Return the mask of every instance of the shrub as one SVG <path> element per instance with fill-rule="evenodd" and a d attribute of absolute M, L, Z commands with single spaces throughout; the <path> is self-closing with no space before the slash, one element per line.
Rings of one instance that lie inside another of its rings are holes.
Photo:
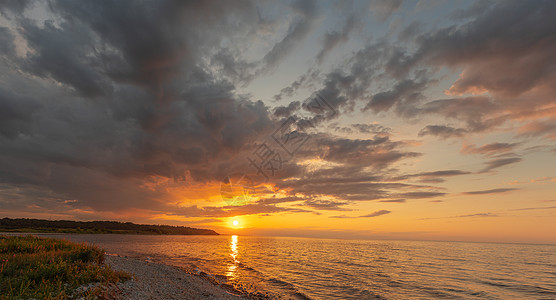
<path fill-rule="evenodd" d="M 23 298 L 54 299 L 74 298 L 80 296 L 90 296 L 97 292 L 85 291 L 76 294 L 74 290 L 83 285 L 96 282 L 106 285 L 129 279 L 130 275 L 126 273 L 114 271 L 104 264 L 104 251 L 96 247 L 85 244 L 78 244 L 63 240 L 36 237 L 32 236 L 0 236 L 0 299 L 19 299 Z"/>

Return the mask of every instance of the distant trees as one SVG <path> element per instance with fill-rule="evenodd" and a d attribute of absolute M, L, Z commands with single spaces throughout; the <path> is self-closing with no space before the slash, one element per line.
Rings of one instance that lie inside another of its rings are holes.
<path fill-rule="evenodd" d="M 91 221 L 87 222 L 81 221 L 57 220 L 28 219 L 24 218 L 13 219 L 9 218 L 0 219 L 0 230 L 7 230 L 30 229 L 41 231 L 51 231 L 85 233 L 125 233 L 171 235 L 219 235 L 215 231 L 207 229 L 200 229 L 182 226 L 156 225 L 135 224 L 130 222 L 102 221 Z"/>

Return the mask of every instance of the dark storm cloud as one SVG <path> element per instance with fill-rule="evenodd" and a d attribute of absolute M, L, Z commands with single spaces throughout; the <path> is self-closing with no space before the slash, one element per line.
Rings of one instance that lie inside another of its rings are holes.
<path fill-rule="evenodd" d="M 141 86 L 148 87 L 151 92 L 156 93 L 159 100 L 168 96 L 163 94 L 168 87 L 164 85 L 179 75 L 183 75 L 183 68 L 193 67 L 205 48 L 212 42 L 210 32 L 217 30 L 224 34 L 237 28 L 231 24 L 226 24 L 225 15 L 244 16 L 247 22 L 253 21 L 247 15 L 256 15 L 256 9 L 251 3 L 246 1 L 235 6 L 225 2 L 217 4 L 192 2 L 170 1 L 159 2 L 155 1 L 148 1 L 135 6 L 131 11 L 125 2 L 99 1 L 80 3 L 69 1 L 56 1 L 54 7 L 66 20 L 84 24 L 98 35 L 102 42 L 98 47 L 103 50 L 100 54 L 106 63 L 106 72 L 113 80 L 133 83 Z"/>
<path fill-rule="evenodd" d="M 90 29 L 79 23 L 62 23 L 60 29 L 51 23 L 45 23 L 43 28 L 29 21 L 22 24 L 22 33 L 29 47 L 34 50 L 27 57 L 22 65 L 23 69 L 32 74 L 42 77 L 51 77 L 61 83 L 67 84 L 83 95 L 88 97 L 99 96 L 108 93 L 111 87 L 107 79 L 101 74 L 102 70 L 95 66 L 103 64 L 103 61 L 91 55 L 94 38 Z"/>
<path fill-rule="evenodd" d="M 388 134 L 389 134 L 391 130 L 390 128 L 387 128 L 378 124 L 353 124 L 350 126 L 356 129 L 361 133 Z"/>
<path fill-rule="evenodd" d="M 477 195 L 492 194 L 503 193 L 511 191 L 517 190 L 519 189 L 513 188 L 500 188 L 496 189 L 491 189 L 487 190 L 473 191 L 465 192 L 462 194 L 471 195 Z"/>
<path fill-rule="evenodd" d="M 466 215 L 455 216 L 452 218 L 458 218 L 475 217 L 498 217 L 498 215 L 491 213 L 478 213 L 474 214 L 470 214 Z"/>
<path fill-rule="evenodd" d="M 411 178 L 418 178 L 420 182 L 439 183 L 444 182 L 446 177 L 449 177 L 472 174 L 470 172 L 459 170 L 440 170 L 442 171 L 425 172 L 414 174 L 403 175 L 393 178 L 393 180 L 403 180 Z"/>
<path fill-rule="evenodd" d="M 65 210 L 72 209 L 72 205 L 75 201 L 68 197 L 61 197 L 53 192 L 43 188 L 36 186 L 20 184 L 13 185 L 7 184 L 0 184 L 0 208 L 4 210 L 25 211 L 31 211 L 38 207 L 45 212 L 53 212 L 57 210 L 61 212 Z"/>
<path fill-rule="evenodd" d="M 259 204 L 276 204 L 292 202 L 296 202 L 308 200 L 305 198 L 292 196 L 290 197 L 283 197 L 279 198 L 274 195 L 272 197 L 264 198 L 259 199 L 257 202 Z"/>
<path fill-rule="evenodd" d="M 351 14 L 346 20 L 343 28 L 339 31 L 327 32 L 324 37 L 322 49 L 319 52 L 316 57 L 318 62 L 321 63 L 325 56 L 337 46 L 343 43 L 347 42 L 350 34 L 355 28 L 358 21 L 358 16 L 355 14 Z"/>
<path fill-rule="evenodd" d="M 463 129 L 459 128 L 454 128 L 446 126 L 428 126 L 420 132 L 420 135 L 431 134 L 443 137 L 447 137 L 463 135 L 466 132 L 481 132 L 504 122 L 505 118 L 491 118 L 489 114 L 493 114 L 502 109 L 502 106 L 491 99 L 487 97 L 467 97 L 463 98 L 458 98 L 434 100 L 425 104 L 414 113 L 427 114 L 438 114 L 448 118 L 465 122 L 468 127 Z"/>
<path fill-rule="evenodd" d="M 451 13 L 450 12 L 450 17 L 451 17 L 458 20 L 464 20 L 482 15 L 488 12 L 492 5 L 492 3 L 484 1 L 475 1 L 472 5 L 465 9 L 457 9 Z"/>
<path fill-rule="evenodd" d="M 487 213 L 479 213 L 460 215 L 452 216 L 433 218 L 421 218 L 418 220 L 428 220 L 443 219 L 462 218 L 475 218 L 494 217 L 500 217 L 500 215 L 493 213 L 489 212 Z"/>
<path fill-rule="evenodd" d="M 416 37 L 420 35 L 423 31 L 423 25 L 421 22 L 417 21 L 413 21 L 413 22 L 406 26 L 398 35 L 400 40 L 408 41 L 412 41 Z"/>
<path fill-rule="evenodd" d="M 397 194 L 398 196 L 406 198 L 414 199 L 418 199 L 433 198 L 442 196 L 446 195 L 446 193 L 438 192 L 408 192 L 404 193 L 401 193 Z"/>
<path fill-rule="evenodd" d="M 369 218 L 376 217 L 387 214 L 391 213 L 391 211 L 387 210 L 378 210 L 380 211 L 376 211 L 369 214 L 358 216 L 350 216 L 342 215 L 334 216 L 330 216 L 330 218 Z"/>
<path fill-rule="evenodd" d="M 556 75 L 553 67 L 556 63 L 555 57 L 551 54 L 556 50 L 555 33 L 556 22 L 552 16 L 556 8 L 554 1 L 506 1 L 500 2 L 483 3 L 480 14 L 471 15 L 464 14 L 469 21 L 461 25 L 455 25 L 421 35 L 417 40 L 420 48 L 412 54 L 407 54 L 407 58 L 400 67 L 407 69 L 422 63 L 426 63 L 438 66 L 463 67 L 460 77 L 448 91 L 453 94 L 476 93 L 488 92 L 493 97 L 489 100 L 475 101 L 456 99 L 448 100 L 439 107 L 431 110 L 430 105 L 420 112 L 435 113 L 464 121 L 467 125 L 466 131 L 477 132 L 488 130 L 512 118 L 520 119 L 526 111 L 531 114 L 540 114 L 544 111 L 548 112 L 546 107 L 552 100 Z M 534 122 L 527 125 L 534 127 Z M 451 106 L 458 109 L 447 109 Z"/>
<path fill-rule="evenodd" d="M 276 186 L 282 190 L 291 190 L 292 192 L 314 197 L 319 196 L 332 196 L 340 200 L 357 201 L 367 201 L 388 198 L 390 189 L 406 187 L 402 184 L 364 181 L 353 178 L 342 179 L 338 173 L 338 177 L 316 178 L 312 177 L 298 180 L 290 180 L 287 182 L 278 182 Z"/>
<path fill-rule="evenodd" d="M 13 187 L 20 187 L 2 201 L 13 201 L 17 192 L 22 200 L 20 204 L 28 208 L 39 208 L 45 211 L 58 211 L 62 213 L 66 210 L 78 208 L 100 212 L 120 212 L 132 209 L 159 209 L 163 207 L 158 203 L 160 194 L 156 191 L 145 189 L 140 187 L 144 182 L 138 179 L 124 179 L 111 177 L 102 172 L 94 171 L 83 168 L 77 168 L 52 164 L 34 164 L 24 161 L 19 161 L 18 169 L 8 169 L 9 178 L 2 178 L 3 182 Z M 12 167 L 2 159 L 2 166 Z M 18 212 L 23 209 L 13 209 Z M 26 174 L 33 171 L 33 175 Z M 29 191 L 34 191 L 30 195 Z"/>
<path fill-rule="evenodd" d="M 510 158 L 505 158 L 495 159 L 487 162 L 485 168 L 480 172 L 487 172 L 495 169 L 504 166 L 520 162 L 522 159 L 518 157 L 514 157 Z"/>
<path fill-rule="evenodd" d="M 392 199 L 390 200 L 381 200 L 378 202 L 394 203 L 405 203 L 406 201 L 406 199 Z"/>
<path fill-rule="evenodd" d="M 390 200 L 403 197 L 406 198 L 417 199 L 439 197 L 445 195 L 445 193 L 430 191 L 415 191 L 425 189 L 435 189 L 432 186 L 408 184 L 389 181 L 388 171 L 368 170 L 364 166 L 354 165 L 346 165 L 333 168 L 316 170 L 306 169 L 302 169 L 302 172 L 296 175 L 300 177 L 299 179 L 289 179 L 285 181 L 280 181 L 275 183 L 278 189 L 291 193 L 292 196 L 285 198 L 284 202 L 289 202 L 294 195 L 303 195 L 308 199 L 328 201 L 326 197 L 334 197 L 336 202 L 349 202 L 383 200 Z M 295 200 L 305 200 L 303 199 L 295 198 Z"/>
<path fill-rule="evenodd" d="M 441 171 L 425 172 L 411 175 L 411 176 L 424 177 L 438 177 L 453 176 L 470 174 L 470 172 L 463 171 L 459 170 L 443 170 Z"/>
<path fill-rule="evenodd" d="M 474 133 L 491 131 L 511 119 L 524 119 L 543 115 L 553 120 L 526 123 L 518 132 L 523 136 L 552 136 L 554 112 L 547 108 L 552 101 L 556 76 L 553 67 L 556 63 L 552 54 L 556 49 L 554 34 L 555 22 L 550 13 L 556 9 L 553 1 L 505 1 L 479 5 L 481 9 L 476 8 L 457 12 L 461 21 L 456 25 L 435 28 L 418 34 L 414 40 L 414 47 L 406 47 L 399 43 L 389 43 L 383 39 L 379 39 L 353 54 L 342 66 L 327 73 L 312 72 L 311 80 L 306 73 L 293 83 L 288 91 L 320 81 L 323 87 L 317 92 L 327 99 L 336 110 L 351 112 L 358 103 L 363 103 L 363 109 L 378 112 L 393 110 L 402 117 L 411 119 L 426 115 L 436 115 L 450 120 L 455 126 L 430 124 L 421 130 L 419 136 L 432 135 L 443 138 L 460 137 Z M 440 81 L 436 70 L 443 67 L 462 68 L 463 72 L 448 92 L 456 97 L 425 102 L 422 92 Z M 389 7 L 384 12 L 394 11 L 400 7 L 395 3 L 381 3 Z M 487 91 L 488 95 L 475 95 L 460 97 L 464 94 L 481 94 Z M 481 14 L 469 15 L 471 11 L 481 11 Z"/>
<path fill-rule="evenodd" d="M 445 139 L 447 138 L 464 136 L 467 132 L 468 131 L 462 128 L 456 128 L 448 126 L 442 125 L 428 125 L 420 131 L 418 135 L 421 136 L 431 135 L 440 137 Z"/>
<path fill-rule="evenodd" d="M 403 142 L 390 140 L 389 135 L 383 133 L 386 128 L 379 126 L 362 126 L 365 124 L 356 124 L 365 131 L 377 131 L 374 137 L 369 139 L 355 139 L 339 138 L 332 135 L 324 134 L 312 135 L 310 151 L 295 154 L 299 161 L 318 159 L 319 161 L 332 163 L 333 166 L 313 169 L 310 165 L 298 165 L 298 168 L 287 176 L 274 181 L 276 188 L 287 193 L 289 197 L 284 198 L 283 203 L 301 200 L 299 204 L 315 208 L 331 207 L 335 210 L 344 210 L 342 206 L 354 201 L 367 201 L 389 199 L 397 197 L 404 197 L 399 195 L 413 190 L 434 187 L 393 182 L 389 171 L 392 165 L 403 160 L 419 156 L 421 154 L 405 150 L 408 146 Z M 414 194 L 408 193 L 408 197 L 415 198 L 439 196 L 444 194 L 424 192 L 419 191 Z M 264 198 L 265 200 L 280 203 L 280 199 Z M 300 199 L 300 194 L 304 199 Z"/>
<path fill-rule="evenodd" d="M 498 154 L 505 153 L 512 151 L 519 143 L 492 143 L 477 147 L 474 145 L 466 145 L 462 148 L 461 152 L 465 154 L 480 154 L 489 156 Z"/>
<path fill-rule="evenodd" d="M 524 126 L 519 129 L 519 136 L 545 136 L 552 139 L 556 139 L 556 120 L 554 119 L 548 121 L 533 121 Z"/>
<path fill-rule="evenodd" d="M 280 106 L 274 109 L 274 115 L 277 117 L 287 118 L 289 117 L 296 111 L 301 107 L 301 103 L 298 101 L 293 101 L 287 106 Z"/>
<path fill-rule="evenodd" d="M 335 110 L 348 112 L 353 110 L 358 101 L 365 101 L 370 104 L 364 110 L 373 108 L 373 111 L 384 111 L 395 105 L 401 111 L 405 110 L 397 106 L 398 102 L 409 103 L 422 99 L 421 92 L 431 80 L 428 76 L 426 71 L 420 70 L 413 72 L 411 78 L 402 79 L 396 78 L 393 88 L 376 93 L 371 94 L 370 87 L 374 86 L 377 82 L 385 80 L 390 75 L 384 74 L 385 63 L 391 56 L 392 46 L 383 42 L 369 45 L 353 54 L 342 66 L 325 74 L 314 71 L 306 73 L 293 82 L 287 89 L 274 98 L 281 99 L 283 92 L 297 89 L 305 85 L 322 83 L 322 87 L 317 90 L 318 94 L 325 98 Z M 314 124 L 332 118 L 323 118 L 317 122 L 313 120 Z M 389 85 L 393 81 L 387 81 Z"/>
<path fill-rule="evenodd" d="M 247 1 L 223 2 L 140 1 L 130 7 L 129 2 L 107 1 L 50 1 L 45 15 L 53 19 L 46 22 L 28 19 L 26 2 L 0 1 L 0 12 L 14 22 L 9 29 L 0 27 L 0 183 L 8 185 L 2 197 L 5 205 L 19 205 L 20 209 L 60 207 L 101 211 L 135 209 L 150 210 L 162 213 L 175 208 L 164 203 L 176 203 L 166 188 L 179 188 L 178 184 L 168 187 L 158 181 L 174 178 L 197 182 L 218 182 L 234 168 L 245 168 L 245 156 L 276 127 L 277 118 L 304 112 L 306 101 L 295 102 L 272 110 L 261 101 L 254 101 L 236 91 L 236 86 L 276 67 L 310 35 L 321 16 L 317 5 L 311 1 L 296 1 L 286 5 L 284 11 L 290 12 L 286 32 L 266 45 L 259 61 L 250 61 L 241 56 L 246 47 L 233 45 L 237 35 L 242 43 L 272 32 L 284 18 L 273 19 L 260 13 L 261 5 Z M 366 108 L 366 113 L 393 111 L 405 118 L 416 119 L 429 114 L 446 118 L 445 125 L 428 125 L 419 135 L 434 135 L 446 138 L 487 131 L 512 118 L 525 106 L 528 110 L 519 115 L 527 124 L 521 128 L 521 136 L 550 136 L 554 128 L 551 112 L 543 109 L 553 102 L 554 80 L 554 1 L 508 2 L 489 3 L 479 16 L 461 12 L 458 25 L 416 31 L 412 46 L 379 38 L 348 57 L 346 63 L 326 74 L 315 66 L 275 96 L 277 100 L 293 96 L 298 89 L 310 87 L 324 97 L 338 112 L 335 116 L 311 120 L 316 125 L 356 108 Z M 404 199 L 432 198 L 446 195 L 434 187 L 391 182 L 401 161 L 422 155 L 407 149 L 409 143 L 397 141 L 389 130 L 373 124 L 356 124 L 345 128 L 361 134 L 365 139 L 313 136 L 314 149 L 301 151 L 272 182 L 289 196 L 276 199 L 269 195 L 249 207 L 191 208 L 180 210 L 179 215 L 217 217 L 238 214 L 259 214 L 313 211 L 276 206 L 281 203 L 305 205 L 312 209 L 344 209 L 345 203 L 370 200 L 400 202 Z M 424 91 L 438 81 L 436 71 L 445 67 L 465 70 L 449 92 L 453 97 L 425 102 Z M 325 36 L 322 51 L 315 54 L 322 59 L 350 36 L 358 24 L 357 16 L 349 15 L 342 27 Z M 377 19 L 385 20 L 402 7 L 400 1 L 376 1 L 370 6 Z M 423 182 L 437 183 L 447 176 L 464 175 L 464 171 L 448 172 L 413 175 Z M 521 161 L 516 157 L 495 159 L 487 162 L 484 172 Z M 304 165 L 304 160 L 322 160 L 327 166 L 315 171 Z M 459 97 L 464 93 L 479 93 L 487 89 L 493 92 L 489 95 Z M 483 147 L 472 150 L 492 154 L 503 149 L 489 150 Z M 548 120 L 530 122 L 537 114 Z M 541 93 L 539 97 L 527 97 L 532 92 Z"/>
<path fill-rule="evenodd" d="M 0 0 L 0 14 L 4 15 L 8 15 L 8 11 L 10 11 L 16 14 L 21 14 L 29 4 L 32 1 L 26 0 Z"/>
<path fill-rule="evenodd" d="M 375 94 L 365 107 L 364 106 L 363 111 L 370 109 L 376 112 L 388 110 L 395 104 L 400 102 L 407 101 L 415 101 L 421 98 L 422 96 L 420 92 L 426 88 L 427 83 L 423 81 L 419 82 L 409 79 L 407 79 L 397 83 L 391 90 Z"/>
<path fill-rule="evenodd" d="M 14 55 L 15 54 L 15 50 L 13 42 L 14 37 L 13 36 L 13 35 L 8 28 L 4 27 L 0 27 L 0 55 L 2 56 L 6 56 L 10 57 Z"/>
<path fill-rule="evenodd" d="M 300 76 L 288 86 L 281 89 L 279 93 L 273 96 L 273 100 L 277 101 L 281 100 L 285 97 L 292 97 L 298 89 L 316 81 L 316 79 L 320 73 L 318 70 L 309 69 L 306 73 Z"/>
<path fill-rule="evenodd" d="M 375 217 L 391 213 L 391 211 L 385 210 L 381 210 L 373 212 L 372 213 L 360 216 L 360 217 L 365 218 Z"/>
<path fill-rule="evenodd" d="M 256 62 L 249 62 L 243 59 L 238 51 L 233 51 L 228 48 L 220 49 L 219 52 L 214 55 L 211 60 L 211 64 L 218 69 L 220 73 L 226 77 L 235 84 L 243 84 L 248 82 L 253 79 L 254 74 L 253 71 L 256 68 L 257 64 Z"/>
<path fill-rule="evenodd" d="M 282 60 L 286 55 L 290 53 L 299 42 L 305 38 L 312 29 L 318 15 L 318 9 L 315 2 L 311 0 L 298 0 L 293 2 L 292 7 L 294 11 L 298 14 L 298 18 L 291 24 L 287 34 L 282 40 L 275 44 L 271 50 L 266 54 L 263 60 L 267 68 L 271 68 L 276 66 L 278 62 Z"/>
<path fill-rule="evenodd" d="M 179 208 L 169 207 L 167 211 L 170 211 L 170 215 L 204 217 L 231 217 L 245 215 L 277 213 L 310 213 L 319 215 L 320 213 L 308 210 L 298 208 L 282 207 L 264 204 L 248 204 L 240 206 L 235 206 L 213 207 L 214 206 L 200 207 L 194 206 Z"/>
<path fill-rule="evenodd" d="M 521 211 L 538 210 L 543 210 L 552 209 L 556 209 L 556 206 L 550 206 L 546 207 L 529 207 L 525 208 L 511 209 L 507 211 Z"/>
<path fill-rule="evenodd" d="M 387 55 L 386 45 L 382 44 L 370 45 L 361 50 L 357 51 L 343 66 L 325 74 L 321 74 L 318 70 L 310 70 L 298 78 L 289 86 L 283 89 L 274 99 L 281 99 L 285 95 L 290 95 L 301 87 L 322 85 L 321 89 L 317 89 L 316 94 L 321 96 L 337 111 L 353 111 L 356 101 L 369 98 L 368 89 L 374 81 L 374 76 L 379 74 L 380 63 Z M 337 117 L 337 114 L 330 117 L 321 118 L 318 120 L 312 120 L 313 124 L 317 125 L 321 122 Z M 303 102 L 309 102 L 310 98 Z"/>
<path fill-rule="evenodd" d="M 63 207 L 95 211 L 122 211 L 134 209 L 163 213 L 173 209 L 164 203 L 175 201 L 166 188 L 178 188 L 181 180 L 200 182 L 218 182 L 236 168 L 245 168 L 244 154 L 252 152 L 257 142 L 275 127 L 270 109 L 263 102 L 236 95 L 234 82 L 248 80 L 250 69 L 265 68 L 277 63 L 309 33 L 318 15 L 316 5 L 305 1 L 295 2 L 290 7 L 296 14 L 287 35 L 271 49 L 258 67 L 239 58 L 234 48 L 224 52 L 211 50 L 220 35 L 249 34 L 257 25 L 268 21 L 258 17 L 256 6 L 246 1 L 238 5 L 180 2 L 145 2 L 131 10 L 124 3 L 107 1 L 77 3 L 70 1 L 53 1 L 50 7 L 55 20 L 42 24 L 26 18 L 18 19 L 16 29 L 30 50 L 19 57 L 14 56 L 13 34 L 7 29 L 1 29 L 4 62 L 0 67 L 6 72 L 0 78 L 1 136 L 0 179 L 4 184 L 34 187 L 41 196 L 31 196 L 25 205 L 54 208 L 61 201 L 71 201 Z M 293 194 L 299 190 L 299 197 L 274 198 L 270 196 L 243 208 L 236 207 L 183 209 L 179 214 L 217 217 L 238 214 L 263 214 L 285 212 L 315 212 L 299 208 L 278 207 L 274 204 L 295 202 L 311 209 L 345 210 L 348 202 L 387 198 L 393 188 L 412 189 L 412 185 L 384 182 L 384 176 L 375 176 L 362 168 L 377 169 L 420 154 L 403 150 L 405 143 L 390 140 L 387 128 L 371 124 L 355 124 L 352 128 L 375 136 L 365 141 L 331 137 L 314 139 L 319 158 L 340 165 L 334 170 L 324 170 L 315 177 L 276 183 Z M 277 179 L 299 176 L 305 170 L 293 161 Z M 302 108 L 299 101 L 274 111 L 275 116 L 285 117 Z M 338 200 L 312 199 L 304 196 L 327 194 Z M 296 156 L 298 160 L 316 158 L 306 150 Z M 337 107 L 346 104 L 336 98 L 330 101 Z M 161 178 L 175 180 L 161 185 Z M 243 20 L 246 24 L 238 25 L 234 18 Z M 10 198 L 18 199 L 11 189 Z"/>
<path fill-rule="evenodd" d="M 451 89 L 454 92 L 464 92 L 473 87 L 485 88 L 496 93 L 516 95 L 524 92 L 548 80 L 553 80 L 555 74 L 550 68 L 556 61 L 552 53 L 556 44 L 553 38 L 556 24 L 552 14 L 556 8 L 556 4 L 552 1 L 510 1 L 495 3 L 478 17 L 462 26 L 453 26 L 428 34 L 423 35 L 420 39 L 420 48 L 413 57 L 452 66 L 459 65 L 466 66 L 461 76 Z"/>
<path fill-rule="evenodd" d="M 325 210 L 342 211 L 346 211 L 351 210 L 342 206 L 345 206 L 349 204 L 349 202 L 342 202 L 326 200 L 306 200 L 302 205 L 302 206 L 306 206 L 317 210 Z"/>
<path fill-rule="evenodd" d="M 222 179 L 235 162 L 229 158 L 273 126 L 268 109 L 262 102 L 254 102 L 236 95 L 232 84 L 221 76 L 216 76 L 201 64 L 212 53 L 203 52 L 215 41 L 215 32 L 222 34 L 236 30 L 233 20 L 221 16 L 234 16 L 257 25 L 256 8 L 247 1 L 237 5 L 146 1 L 131 9 L 122 2 L 100 1 L 77 3 L 70 1 L 53 1 L 50 7 L 55 20 L 41 24 L 27 18 L 16 18 L 14 27 L 29 48 L 22 57 L 14 57 L 13 36 L 5 27 L 0 30 L 2 52 L 0 84 L 0 152 L 1 180 L 5 183 L 37 186 L 45 193 L 44 197 L 32 197 L 37 205 L 58 198 L 76 199 L 74 207 L 89 208 L 99 211 L 134 209 L 161 209 L 160 202 L 169 197 L 164 188 L 151 188 L 153 176 L 190 178 L 201 181 Z"/>
<path fill-rule="evenodd" d="M 328 218 L 341 218 L 339 219 L 344 218 L 357 218 L 355 217 L 343 215 L 338 215 L 336 216 L 331 216 Z"/>
<path fill-rule="evenodd" d="M 403 0 L 372 0 L 370 8 L 373 13 L 374 17 L 380 21 L 384 21 L 388 18 L 394 13 L 399 10 L 403 3 Z"/>
<path fill-rule="evenodd" d="M 369 167 L 380 168 L 388 165 L 403 158 L 416 157 L 421 154 L 413 152 L 406 152 L 397 150 L 404 144 L 397 142 L 391 142 L 388 136 L 376 136 L 372 139 L 367 139 L 363 140 L 335 138 L 329 139 L 324 138 L 317 141 L 317 147 L 322 150 L 322 159 L 333 162 L 349 164 L 354 164 L 363 165 Z"/>
<path fill-rule="evenodd" d="M 19 95 L 1 86 L 0 87 L 0 135 L 11 139 L 15 138 L 20 134 L 27 133 L 30 129 L 29 123 L 34 115 L 40 108 L 42 105 L 37 100 L 30 97 Z"/>
<path fill-rule="evenodd" d="M 349 127 L 338 126 L 338 122 L 334 122 L 326 127 L 337 132 L 344 133 L 351 133 L 355 130 L 357 132 L 365 134 L 371 134 L 383 136 L 389 136 L 391 133 L 391 129 L 383 126 L 379 124 L 360 124 L 362 123 L 353 124 Z"/>
<path fill-rule="evenodd" d="M 513 118 L 533 117 L 542 114 L 553 119 L 555 114 L 546 107 L 553 101 L 555 74 L 553 67 L 556 63 L 553 53 L 556 49 L 555 22 L 551 12 L 556 11 L 556 4 L 552 1 L 506 1 L 489 3 L 481 6 L 481 13 L 471 16 L 466 12 L 458 12 L 462 21 L 456 25 L 441 27 L 424 32 L 414 38 L 414 47 L 405 47 L 401 44 L 391 43 L 379 40 L 354 53 L 341 67 L 318 77 L 324 84 L 318 93 L 328 99 L 335 109 L 351 111 L 358 101 L 365 105 L 362 109 L 377 112 L 393 110 L 402 117 L 409 118 L 432 114 L 462 123 L 462 126 L 430 125 L 421 130 L 420 135 L 435 135 L 443 138 L 464 136 L 472 133 L 489 131 Z M 448 92 L 458 97 L 435 100 L 423 103 L 423 91 L 433 86 L 440 79 L 435 72 L 441 67 L 462 68 L 463 72 Z M 521 130 L 522 135 L 549 135 L 554 123 L 544 121 L 527 123 Z M 464 94 L 481 94 L 488 91 L 489 95 L 460 97 Z M 397 9 L 392 2 L 387 6 Z"/>

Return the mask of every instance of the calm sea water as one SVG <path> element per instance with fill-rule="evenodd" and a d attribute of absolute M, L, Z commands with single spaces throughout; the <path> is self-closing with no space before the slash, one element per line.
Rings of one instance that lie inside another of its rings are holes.
<path fill-rule="evenodd" d="M 96 244 L 112 253 L 174 265 L 193 270 L 198 269 L 216 276 L 231 283 L 248 289 L 269 292 L 284 298 L 339 299 L 428 299 L 435 298 L 470 299 L 556 299 L 556 245 L 499 244 L 450 242 L 386 241 L 373 241 L 235 236 L 155 236 L 133 235 L 48 235 Z"/>

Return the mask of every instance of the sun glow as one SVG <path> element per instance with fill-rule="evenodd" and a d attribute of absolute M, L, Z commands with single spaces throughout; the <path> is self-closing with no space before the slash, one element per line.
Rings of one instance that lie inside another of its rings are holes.
<path fill-rule="evenodd" d="M 246 220 L 242 217 L 236 216 L 234 217 L 228 218 L 226 221 L 226 226 L 227 228 L 235 230 L 240 229 L 244 229 L 247 224 Z"/>

